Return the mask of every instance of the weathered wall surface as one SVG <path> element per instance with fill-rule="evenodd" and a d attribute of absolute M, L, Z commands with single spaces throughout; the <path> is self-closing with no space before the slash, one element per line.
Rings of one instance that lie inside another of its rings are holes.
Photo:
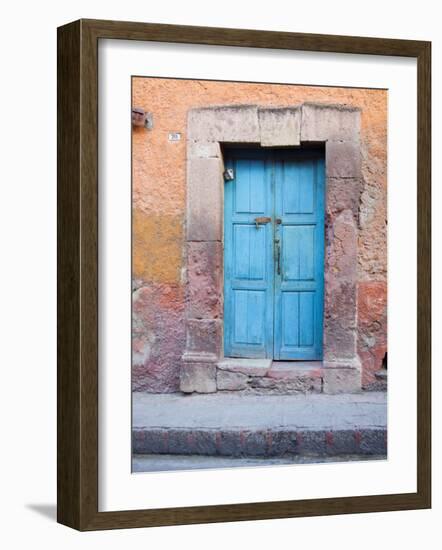
<path fill-rule="evenodd" d="M 359 224 L 358 247 L 358 351 L 363 367 L 363 385 L 368 386 L 374 382 L 373 372 L 378 370 L 386 350 L 387 251 L 386 242 L 387 226 L 386 167 L 387 91 L 258 84 L 252 84 L 164 79 L 133 78 L 133 105 L 154 113 L 154 127 L 152 131 L 134 128 L 133 135 L 133 389 L 155 392 L 178 392 L 180 359 L 185 346 L 184 305 L 185 294 L 183 269 L 185 248 L 184 228 L 186 203 L 186 127 L 188 110 L 211 105 L 232 104 L 251 104 L 283 106 L 309 102 L 342 103 L 361 108 L 362 187 L 358 213 Z M 181 141 L 168 142 L 169 132 L 181 132 Z"/>

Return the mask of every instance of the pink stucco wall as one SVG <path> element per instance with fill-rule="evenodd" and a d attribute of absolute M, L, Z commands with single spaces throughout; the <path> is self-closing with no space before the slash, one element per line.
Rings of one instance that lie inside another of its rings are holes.
<path fill-rule="evenodd" d="M 180 359 L 185 346 L 184 307 L 184 232 L 186 197 L 186 123 L 188 110 L 197 107 L 226 104 L 291 105 L 309 101 L 346 104 L 361 108 L 361 135 L 363 183 L 359 206 L 358 281 L 358 351 L 363 367 L 363 385 L 374 383 L 373 373 L 379 368 L 387 346 L 387 316 L 386 311 L 387 289 L 387 196 L 386 152 L 387 148 L 387 92 L 383 90 L 370 90 L 297 86 L 142 78 L 133 78 L 133 105 L 154 114 L 154 128 L 150 132 L 137 127 L 133 131 L 133 389 L 157 392 L 178 391 Z M 175 142 L 168 141 L 170 132 L 179 132 L 182 140 Z"/>

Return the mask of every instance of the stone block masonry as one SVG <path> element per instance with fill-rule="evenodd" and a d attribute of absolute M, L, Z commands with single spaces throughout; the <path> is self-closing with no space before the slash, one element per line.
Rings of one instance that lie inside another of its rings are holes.
<path fill-rule="evenodd" d="M 193 343 L 192 348 L 186 348 L 182 357 L 180 390 L 186 393 L 213 391 L 242 391 L 287 394 L 325 391 L 329 393 L 356 392 L 361 389 L 361 365 L 357 352 L 357 271 L 358 235 L 356 206 L 359 202 L 361 169 L 360 126 L 360 108 L 343 105 L 305 103 L 290 107 L 252 105 L 225 105 L 192 109 L 188 113 L 187 209 L 187 251 L 185 269 L 187 276 L 187 290 L 185 308 L 188 329 L 193 330 L 192 324 L 199 318 L 208 323 L 222 318 L 223 288 L 222 266 L 223 172 L 222 159 L 212 154 L 221 155 L 221 144 L 255 143 L 265 147 L 290 146 L 325 143 L 326 177 L 334 181 L 331 198 L 325 198 L 333 207 L 327 210 L 325 268 L 324 347 L 324 372 L 322 376 L 313 376 L 303 373 L 288 377 L 254 376 L 214 368 L 213 363 L 222 360 L 222 332 L 218 333 L 218 342 L 212 341 L 211 349 L 205 342 L 197 349 L 191 334 L 185 340 Z M 211 147 L 214 142 L 220 147 Z"/>
<path fill-rule="evenodd" d="M 285 363 L 266 360 L 226 359 L 217 362 L 216 383 L 218 391 L 241 392 L 245 394 L 264 395 L 291 395 L 311 393 L 319 393 L 323 391 L 323 370 L 321 362 L 313 362 L 297 363 L 289 362 Z M 336 390 L 328 393 L 340 393 Z"/>

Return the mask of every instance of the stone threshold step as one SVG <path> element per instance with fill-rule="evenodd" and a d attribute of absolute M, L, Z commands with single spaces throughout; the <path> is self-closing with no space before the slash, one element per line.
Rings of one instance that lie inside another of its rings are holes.
<path fill-rule="evenodd" d="M 221 391 L 240 391 L 247 394 L 264 395 L 269 395 L 273 394 L 286 395 L 318 393 L 334 394 L 361 391 L 361 376 L 360 369 L 354 367 L 352 362 L 345 366 L 335 367 L 326 366 L 322 361 L 280 361 L 269 359 L 224 358 L 216 363 L 216 390 Z"/>
<path fill-rule="evenodd" d="M 266 376 L 274 378 L 294 378 L 300 376 L 319 376 L 323 365 L 322 361 L 276 361 L 269 359 L 253 359 L 231 358 L 225 358 L 217 363 L 218 369 L 227 371 L 234 372 L 261 377 Z"/>
<path fill-rule="evenodd" d="M 139 428 L 133 430 L 133 454 L 148 454 L 224 456 L 237 457 L 281 457 L 290 455 L 303 456 L 321 456 L 358 455 L 362 456 L 375 455 L 387 455 L 387 428 L 333 430 L 310 430 L 274 429 L 262 430 L 238 429 L 234 430 L 220 429 Z"/>
<path fill-rule="evenodd" d="M 257 394 L 274 393 L 285 394 L 322 392 L 322 362 L 314 361 L 310 362 L 276 361 L 269 359 L 255 359 L 225 358 L 217 363 L 217 389 L 223 391 L 243 391 Z"/>

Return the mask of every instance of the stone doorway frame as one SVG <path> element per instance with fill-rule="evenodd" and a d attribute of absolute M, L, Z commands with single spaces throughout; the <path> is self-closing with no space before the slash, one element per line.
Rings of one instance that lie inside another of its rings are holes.
<path fill-rule="evenodd" d="M 357 352 L 357 271 L 358 215 L 361 180 L 360 109 L 351 106 L 314 103 L 304 103 L 300 105 L 281 107 L 253 105 L 232 105 L 212 106 L 193 109 L 188 112 L 187 137 L 187 201 L 185 259 L 186 289 L 185 315 L 186 329 L 186 347 L 180 367 L 180 389 L 184 392 L 211 393 L 217 391 L 216 378 L 217 363 L 223 359 L 223 243 L 224 187 L 222 145 L 243 144 L 260 147 L 296 147 L 321 143 L 325 145 L 326 187 L 324 290 L 323 391 L 328 393 L 361 391 L 361 365 Z"/>

